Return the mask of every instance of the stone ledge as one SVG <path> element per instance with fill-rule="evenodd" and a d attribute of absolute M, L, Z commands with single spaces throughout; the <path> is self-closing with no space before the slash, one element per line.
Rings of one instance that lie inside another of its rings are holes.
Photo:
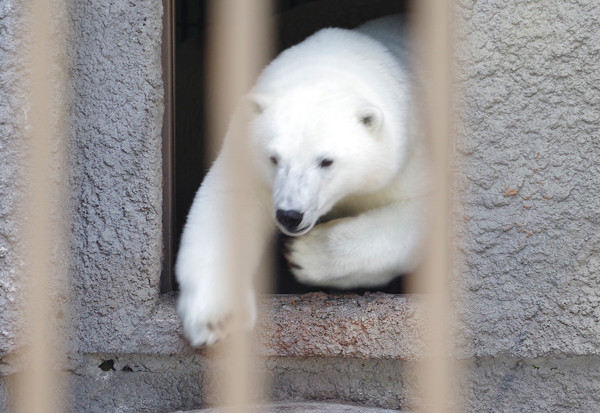
<path fill-rule="evenodd" d="M 261 344 L 257 350 L 258 355 L 286 357 L 338 357 L 347 358 L 417 360 L 424 345 L 419 327 L 423 325 L 423 317 L 417 296 L 397 295 L 378 293 L 329 295 L 324 293 L 310 293 L 303 295 L 278 295 L 264 298 L 261 303 L 261 316 L 257 325 Z M 182 334 L 181 325 L 175 310 L 175 294 L 168 294 L 160 297 L 152 319 L 146 324 L 141 339 L 129 351 L 133 353 L 159 354 L 204 353 L 204 351 L 189 347 Z"/>
<path fill-rule="evenodd" d="M 276 296 L 267 300 L 263 318 L 259 322 L 259 329 L 263 346 L 262 351 L 266 356 L 337 357 L 372 359 L 388 359 L 411 360 L 417 359 L 423 346 L 420 327 L 424 325 L 422 316 L 416 296 L 369 293 L 361 296 L 353 294 L 330 295 L 323 293 L 313 293 L 300 296 Z"/>
<path fill-rule="evenodd" d="M 282 402 L 262 405 L 250 409 L 249 413 L 299 413 L 314 412 L 341 413 L 385 413 L 400 412 L 402 411 L 370 407 L 333 403 L 311 402 Z M 185 412 L 179 411 L 173 413 L 226 413 L 227 409 L 210 408 Z"/>

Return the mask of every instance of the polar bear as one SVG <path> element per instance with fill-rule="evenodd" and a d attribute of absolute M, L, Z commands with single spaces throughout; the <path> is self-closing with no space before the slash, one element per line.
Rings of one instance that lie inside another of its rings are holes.
<path fill-rule="evenodd" d="M 412 78 L 408 69 L 404 23 L 400 17 L 392 16 L 369 22 L 353 30 L 330 28 L 319 31 L 299 44 L 284 51 L 266 67 L 241 106 L 250 108 L 249 147 L 241 151 L 230 130 L 220 153 L 196 195 L 186 222 L 176 263 L 176 274 L 180 289 L 178 308 L 186 336 L 194 346 L 213 343 L 228 335 L 227 321 L 233 310 L 229 299 L 232 286 L 224 280 L 223 274 L 230 260 L 224 229 L 231 217 L 225 203 L 236 205 L 236 232 L 257 247 L 247 252 L 249 264 L 239 270 L 236 281 L 247 290 L 242 304 L 248 328 L 254 324 L 256 311 L 250 279 L 257 268 L 262 250 L 279 230 L 290 237 L 286 257 L 296 278 L 306 284 L 344 288 L 381 286 L 398 275 L 413 271 L 418 264 L 427 220 L 424 206 L 428 178 L 424 143 L 417 130 Z M 234 163 L 245 172 L 257 178 L 236 187 L 227 179 L 227 166 Z M 229 129 L 237 127 L 235 114 Z"/>

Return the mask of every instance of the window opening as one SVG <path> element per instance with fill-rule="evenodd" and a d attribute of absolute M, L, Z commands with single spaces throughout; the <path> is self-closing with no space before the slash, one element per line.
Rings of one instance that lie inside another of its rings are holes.
<path fill-rule="evenodd" d="M 169 121 L 174 125 L 171 129 L 170 146 L 173 152 L 169 154 L 170 163 L 164 165 L 170 177 L 169 193 L 165 192 L 165 213 L 170 215 L 164 220 L 165 247 L 163 272 L 161 280 L 161 293 L 177 290 L 173 267 L 183 227 L 195 194 L 211 164 L 206 146 L 205 98 L 205 37 L 207 6 L 207 0 L 164 0 L 171 13 L 170 20 L 172 27 L 167 29 L 171 31 L 170 45 L 173 49 L 171 60 L 174 67 L 173 100 L 170 104 L 173 111 Z M 278 40 L 276 44 L 278 52 L 299 42 L 322 27 L 334 26 L 351 28 L 371 19 L 390 14 L 407 12 L 408 1 L 389 0 L 340 2 L 328 0 L 284 0 L 276 2 Z M 334 293 L 340 290 L 303 285 L 294 279 L 281 252 L 283 236 L 278 238 L 275 268 L 275 292 L 281 294 L 300 294 L 313 291 L 322 291 Z M 351 292 L 382 291 L 395 294 L 406 292 L 407 275 L 394 280 L 386 287 L 350 290 Z M 359 12 L 351 9 L 361 3 L 369 7 L 355 7 Z M 317 15 L 311 11 L 317 8 L 323 12 Z"/>
<path fill-rule="evenodd" d="M 174 6 L 174 0 L 163 0 L 163 11 L 162 56 L 164 95 L 164 110 L 162 130 L 162 149 L 163 159 L 162 163 L 163 175 L 163 202 L 162 225 L 163 231 L 162 272 L 160 282 L 160 292 L 168 292 L 174 290 L 174 278 L 173 267 L 175 251 L 174 221 L 175 215 L 174 207 L 175 201 L 175 176 L 174 157 L 175 123 L 174 54 L 175 49 L 173 32 Z"/>

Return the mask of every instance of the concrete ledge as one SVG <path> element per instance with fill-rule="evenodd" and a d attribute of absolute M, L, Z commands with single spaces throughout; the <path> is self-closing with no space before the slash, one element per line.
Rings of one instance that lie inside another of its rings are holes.
<path fill-rule="evenodd" d="M 313 412 L 344 413 L 383 413 L 400 412 L 397 410 L 393 410 L 369 407 L 332 403 L 306 402 L 287 402 L 281 403 L 268 404 L 251 408 L 248 412 L 255 413 L 298 413 Z M 226 409 L 211 408 L 199 410 L 189 411 L 185 413 L 227 413 Z M 174 413 L 184 413 L 180 411 Z"/>
<path fill-rule="evenodd" d="M 261 315 L 257 328 L 261 344 L 256 350 L 258 355 L 288 357 L 338 357 L 345 358 L 414 360 L 418 358 L 423 347 L 420 326 L 424 325 L 422 312 L 416 296 L 369 293 L 361 296 L 354 294 L 329 295 L 324 293 L 311 293 L 303 295 L 282 295 L 265 297 L 261 303 Z M 174 354 L 204 353 L 203 349 L 190 348 L 183 336 L 181 324 L 175 310 L 176 295 L 169 294 L 161 296 L 153 315 L 132 340 L 118 346 L 119 353 Z"/>
<path fill-rule="evenodd" d="M 218 352 L 210 351 L 210 358 L 200 354 L 175 355 L 137 354 L 88 354 L 81 358 L 70 376 L 69 382 L 72 387 L 72 394 L 81 396 L 73 398 L 73 406 L 70 412 L 171 412 L 179 410 L 187 411 L 221 405 L 219 398 L 223 371 L 217 362 L 219 357 Z M 253 364 L 259 376 L 269 383 L 260 399 L 270 403 L 297 402 L 326 402 L 394 409 L 410 409 L 418 405 L 419 395 L 414 384 L 414 363 L 397 360 L 366 360 L 346 358 L 302 357 L 257 357 Z M 2 398 L 2 380 L 0 380 L 0 401 Z"/>
<path fill-rule="evenodd" d="M 416 296 L 394 295 L 379 293 L 368 293 L 362 296 L 351 294 L 330 295 L 323 293 L 313 293 L 300 296 L 276 296 L 265 301 L 266 310 L 259 324 L 263 354 L 269 356 L 332 357 L 413 360 L 418 358 L 423 346 L 420 328 L 424 325 L 422 313 Z"/>

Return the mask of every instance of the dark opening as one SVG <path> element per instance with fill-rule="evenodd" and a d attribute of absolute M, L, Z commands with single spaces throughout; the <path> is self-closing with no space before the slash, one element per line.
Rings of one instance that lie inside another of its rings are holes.
<path fill-rule="evenodd" d="M 205 145 L 205 99 L 204 87 L 205 30 L 207 26 L 207 0 L 174 0 L 175 94 L 176 125 L 172 144 L 174 151 L 171 173 L 174 178 L 175 191 L 172 196 L 170 243 L 172 250 L 170 261 L 165 260 L 165 269 L 161 286 L 163 293 L 177 289 L 172 268 L 186 217 L 196 192 L 210 166 Z M 333 26 L 351 28 L 371 19 L 395 13 L 406 13 L 408 1 L 394 0 L 275 0 L 277 19 L 277 38 L 275 43 L 277 52 L 299 42 L 321 28 Z M 284 258 L 278 252 L 276 267 L 276 293 L 295 294 L 324 289 L 311 288 L 296 282 L 288 269 Z M 404 276 L 382 290 L 392 293 L 403 293 Z"/>

